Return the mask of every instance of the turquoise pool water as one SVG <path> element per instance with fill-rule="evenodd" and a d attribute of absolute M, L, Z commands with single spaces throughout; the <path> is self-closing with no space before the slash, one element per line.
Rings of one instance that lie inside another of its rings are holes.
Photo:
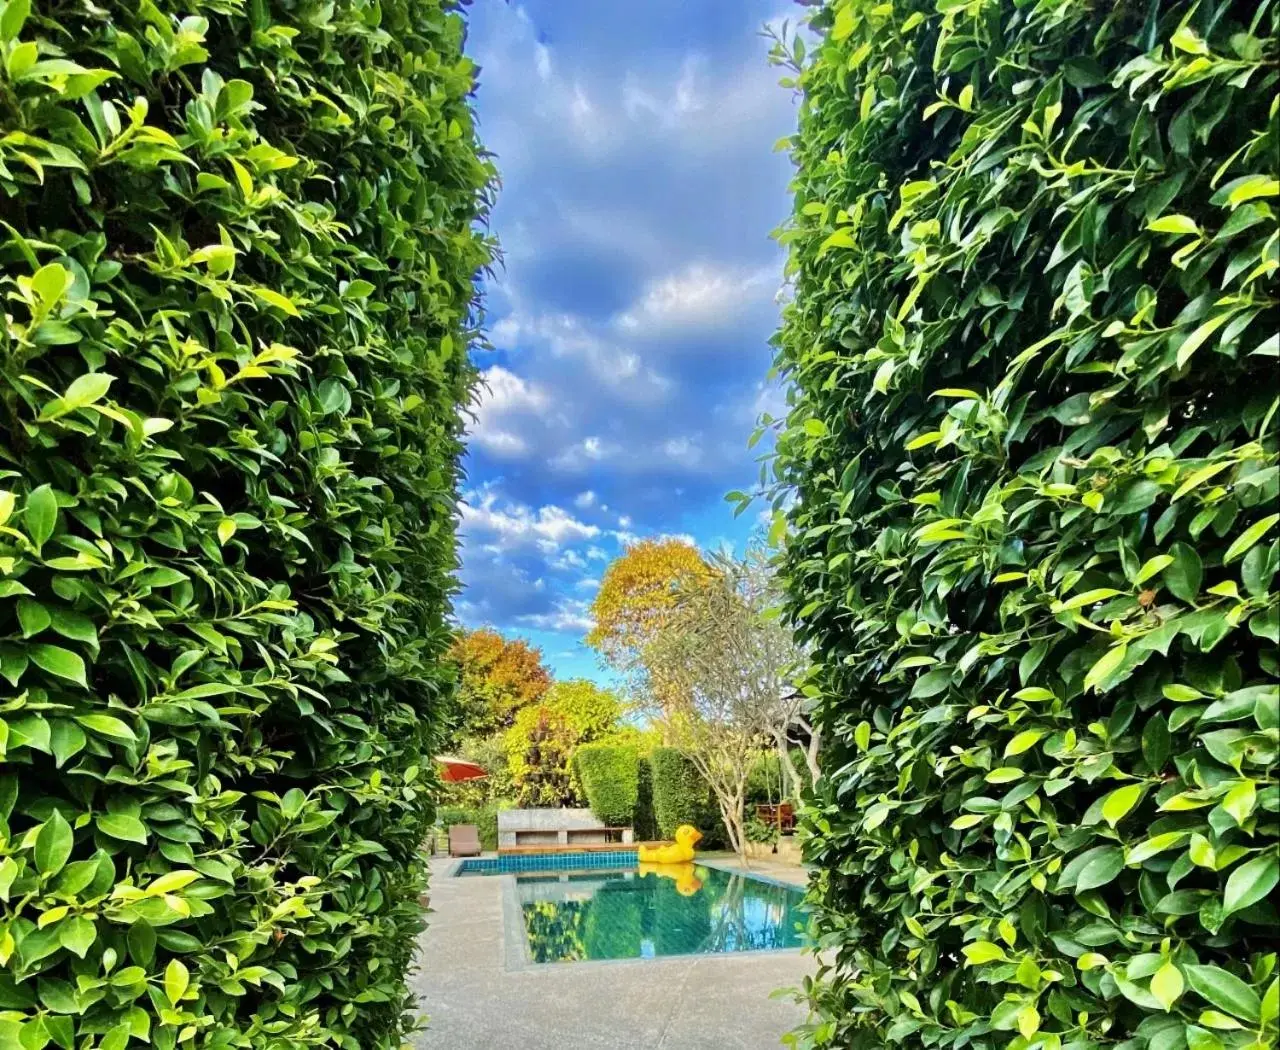
<path fill-rule="evenodd" d="M 708 867 L 692 866 L 662 873 L 631 869 L 564 873 L 517 874 L 515 882 L 531 960 L 536 963 L 643 958 L 677 955 L 743 952 L 798 947 L 802 942 L 802 890 Z"/>

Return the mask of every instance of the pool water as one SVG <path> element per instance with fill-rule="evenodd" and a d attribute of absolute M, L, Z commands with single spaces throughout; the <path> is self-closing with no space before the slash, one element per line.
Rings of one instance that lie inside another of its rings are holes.
<path fill-rule="evenodd" d="M 530 957 L 534 963 L 642 958 L 678 955 L 727 953 L 799 947 L 806 917 L 802 909 L 802 890 L 713 868 L 693 864 L 558 874 L 517 874 L 516 893 L 524 923 Z"/>

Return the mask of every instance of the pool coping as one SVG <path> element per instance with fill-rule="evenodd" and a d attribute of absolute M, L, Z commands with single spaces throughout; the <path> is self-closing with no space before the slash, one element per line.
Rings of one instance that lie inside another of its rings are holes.
<path fill-rule="evenodd" d="M 785 948 L 756 949 L 741 952 L 675 953 L 651 957 L 637 957 L 613 959 L 565 960 L 557 962 L 538 963 L 533 960 L 528 941 L 514 873 L 486 876 L 500 881 L 502 928 L 503 969 L 507 972 L 540 971 L 568 965 L 592 967 L 647 964 L 659 960 L 712 960 L 787 954 L 801 954 L 812 950 L 812 944 Z M 730 863 L 711 860 L 697 863 L 732 874 L 803 893 L 804 887 L 735 867 Z M 446 877 L 454 877 L 461 865 L 461 860 L 451 866 Z"/>

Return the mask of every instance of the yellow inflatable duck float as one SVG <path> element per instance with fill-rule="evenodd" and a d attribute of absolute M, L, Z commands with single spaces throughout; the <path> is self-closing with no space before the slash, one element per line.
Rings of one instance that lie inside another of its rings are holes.
<path fill-rule="evenodd" d="M 642 863 L 659 864 L 684 864 L 692 861 L 694 857 L 694 846 L 702 837 L 701 833 L 689 825 L 681 825 L 675 830 L 675 844 L 658 847 L 647 847 L 642 845 L 638 847 L 638 861 Z"/>
<path fill-rule="evenodd" d="M 692 897 L 702 888 L 703 883 L 693 862 L 686 863 L 669 865 L 648 863 L 640 863 L 639 872 L 641 876 L 650 874 L 674 880 L 677 892 L 682 896 Z"/>

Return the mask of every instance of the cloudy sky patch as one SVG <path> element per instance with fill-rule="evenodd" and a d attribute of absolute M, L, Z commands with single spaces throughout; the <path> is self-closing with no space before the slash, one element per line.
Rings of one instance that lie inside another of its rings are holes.
<path fill-rule="evenodd" d="M 783 253 L 768 236 L 788 211 L 788 162 L 772 145 L 794 125 L 793 97 L 777 85 L 760 27 L 779 18 L 779 0 L 651 0 L 639 5 L 590 0 L 479 0 L 471 8 L 470 52 L 482 66 L 477 104 L 483 141 L 495 154 L 504 181 L 492 225 L 503 245 L 504 263 L 486 289 L 491 349 L 476 357 L 484 381 L 469 430 L 459 618 L 470 626 L 488 624 L 538 643 L 557 674 L 603 677 L 581 638 L 590 627 L 589 604 L 606 563 L 637 537 L 679 535 L 710 547 L 743 541 L 756 516 L 733 519 L 723 493 L 751 485 L 758 468 L 746 442 L 758 413 L 778 403 L 778 392 L 763 384 L 771 358 L 767 342 L 777 322 Z"/>

